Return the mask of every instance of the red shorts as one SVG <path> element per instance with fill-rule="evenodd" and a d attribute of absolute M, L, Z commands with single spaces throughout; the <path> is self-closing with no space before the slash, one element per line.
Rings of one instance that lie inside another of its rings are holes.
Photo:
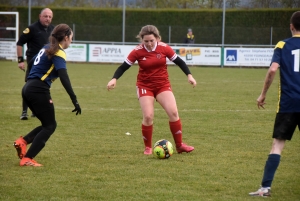
<path fill-rule="evenodd" d="M 167 91 L 172 91 L 171 87 L 169 86 L 165 86 L 160 88 L 156 88 L 152 89 L 140 87 L 137 86 L 136 88 L 137 90 L 137 94 L 138 98 L 145 96 L 151 96 L 156 98 L 157 95 L 162 92 Z"/>

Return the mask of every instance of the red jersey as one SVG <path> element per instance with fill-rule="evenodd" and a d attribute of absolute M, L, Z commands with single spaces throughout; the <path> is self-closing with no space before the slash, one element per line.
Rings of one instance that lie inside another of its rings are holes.
<path fill-rule="evenodd" d="M 166 86 L 170 86 L 170 81 L 169 83 L 167 68 L 166 59 L 167 57 L 170 61 L 174 61 L 177 57 L 177 55 L 170 46 L 162 42 L 158 42 L 151 52 L 147 50 L 143 44 L 139 45 L 133 50 L 131 52 L 128 56 L 125 61 L 127 64 L 132 65 L 137 61 L 139 66 L 139 72 L 137 76 L 137 81 L 136 85 L 139 87 L 150 88 L 150 89 L 154 88 L 158 88 Z"/>

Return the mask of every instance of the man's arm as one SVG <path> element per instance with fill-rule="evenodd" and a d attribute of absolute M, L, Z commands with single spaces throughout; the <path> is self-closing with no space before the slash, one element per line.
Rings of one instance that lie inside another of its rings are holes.
<path fill-rule="evenodd" d="M 275 62 L 273 62 L 270 67 L 266 75 L 263 88 L 261 93 L 257 100 L 257 104 L 258 108 L 264 108 L 265 100 L 267 92 L 273 81 L 276 74 L 277 69 L 279 68 L 279 64 Z"/>
<path fill-rule="evenodd" d="M 23 54 L 23 46 L 21 46 L 17 45 L 17 52 L 18 62 L 18 66 L 21 70 L 25 71 L 25 68 Z"/>
<path fill-rule="evenodd" d="M 17 46 L 18 67 L 22 70 L 25 71 L 25 67 L 23 55 L 23 46 L 30 41 L 31 41 L 34 36 L 33 34 L 35 31 L 34 27 L 35 26 L 31 25 L 25 29 L 20 36 L 19 39 L 16 44 Z"/>
<path fill-rule="evenodd" d="M 18 46 L 17 44 L 17 55 L 18 57 L 22 57 L 23 55 L 23 46 Z"/>

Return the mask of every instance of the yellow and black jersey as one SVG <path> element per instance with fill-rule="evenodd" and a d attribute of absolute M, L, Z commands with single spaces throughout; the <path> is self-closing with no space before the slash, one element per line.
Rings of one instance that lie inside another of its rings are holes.
<path fill-rule="evenodd" d="M 29 74 L 28 79 L 35 79 L 37 78 L 45 82 L 50 86 L 53 81 L 59 77 L 57 71 L 60 69 L 66 69 L 66 54 L 61 46 L 60 47 L 60 48 L 53 57 L 49 60 L 47 56 L 45 51 L 49 48 L 49 45 L 45 45 L 33 59 L 33 64 L 31 70 Z"/>
<path fill-rule="evenodd" d="M 279 101 L 278 108 L 277 112 L 281 113 L 300 112 L 300 35 L 297 35 L 279 42 L 277 44 L 275 47 L 274 52 L 272 59 L 272 63 L 275 62 L 280 65 L 280 74 L 279 97 Z"/>
<path fill-rule="evenodd" d="M 194 35 L 191 35 L 191 37 L 188 33 L 184 39 L 184 43 L 193 44 L 195 43 L 195 39 Z"/>

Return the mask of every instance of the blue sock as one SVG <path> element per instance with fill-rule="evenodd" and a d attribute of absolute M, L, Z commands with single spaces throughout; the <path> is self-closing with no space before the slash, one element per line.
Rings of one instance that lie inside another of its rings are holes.
<path fill-rule="evenodd" d="M 271 187 L 272 182 L 276 171 L 278 166 L 279 166 L 280 160 L 280 155 L 276 154 L 270 154 L 267 159 L 264 171 L 264 173 L 262 181 L 262 187 L 266 188 L 267 187 Z"/>

